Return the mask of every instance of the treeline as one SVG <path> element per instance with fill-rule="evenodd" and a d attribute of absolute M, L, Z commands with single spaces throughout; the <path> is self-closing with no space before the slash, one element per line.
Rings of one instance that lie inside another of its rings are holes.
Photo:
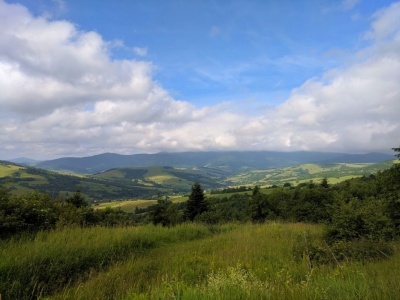
<path fill-rule="evenodd" d="M 239 187 L 232 187 L 221 189 L 214 190 L 216 189 L 214 189 L 209 193 L 214 194 L 221 194 L 232 193 L 236 193 L 250 191 L 252 190 L 252 188 L 247 186 L 241 186 Z"/>
<path fill-rule="evenodd" d="M 295 187 L 287 184 L 282 187 L 277 187 L 264 190 L 257 186 L 251 189 L 251 193 L 240 193 L 249 191 L 248 187 L 231 188 L 220 191 L 221 197 L 216 196 L 216 191 L 212 192 L 213 196 L 207 200 L 207 208 L 192 219 L 210 223 L 221 223 L 235 221 L 251 221 L 255 223 L 270 221 L 304 222 L 329 224 L 331 228 L 338 227 L 331 234 L 343 238 L 350 238 L 361 234 L 372 237 L 391 238 L 400 234 L 400 165 L 396 165 L 391 168 L 373 175 L 348 180 L 331 186 L 326 178 L 318 182 L 303 183 Z M 184 221 L 185 206 L 172 203 L 167 197 L 163 199 L 159 199 L 159 203 L 147 209 L 151 216 L 157 215 L 153 212 L 159 209 L 158 205 L 167 208 L 171 205 L 179 206 L 181 217 L 180 221 Z M 199 203 L 203 202 L 204 196 L 201 187 L 195 184 L 190 195 L 195 198 L 194 193 L 201 194 Z M 351 228 L 359 233 L 342 232 L 338 229 L 345 227 L 349 232 Z M 221 196 L 225 193 L 234 193 L 230 196 Z M 201 192 L 195 191 L 201 189 Z"/>
<path fill-rule="evenodd" d="M 80 192 L 77 192 L 69 198 L 63 199 L 59 198 L 53 199 L 47 194 L 35 192 L 21 196 L 12 195 L 5 187 L 0 186 L 0 238 L 3 239 L 23 234 L 31 234 L 39 231 L 72 226 L 88 227 L 97 225 L 102 226 L 133 225 L 135 222 L 133 214 L 129 214 L 117 209 L 108 208 L 103 210 L 95 210 L 88 204 Z"/>

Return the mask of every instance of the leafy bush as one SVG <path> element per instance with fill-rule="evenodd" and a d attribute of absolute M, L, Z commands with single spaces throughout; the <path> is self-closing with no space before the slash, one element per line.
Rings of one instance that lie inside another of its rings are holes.
<path fill-rule="evenodd" d="M 8 238 L 16 234 L 19 234 L 23 232 L 34 232 L 41 230 L 54 228 L 57 220 L 58 213 L 58 209 L 54 201 L 50 199 L 47 195 L 36 193 L 27 194 L 19 197 L 10 195 L 5 188 L 0 188 L 0 238 Z"/>
<path fill-rule="evenodd" d="M 380 201 L 374 198 L 369 198 L 363 201 L 353 198 L 348 203 L 344 202 L 340 203 L 334 212 L 332 218 L 332 222 L 328 225 L 326 237 L 329 242 L 341 240 L 349 240 L 363 238 L 373 240 L 389 240 L 394 237 L 395 233 L 392 221 L 385 213 L 385 205 L 383 201 Z"/>

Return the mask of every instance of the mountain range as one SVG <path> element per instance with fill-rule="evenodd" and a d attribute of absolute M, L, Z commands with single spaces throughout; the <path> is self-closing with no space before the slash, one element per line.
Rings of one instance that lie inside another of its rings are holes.
<path fill-rule="evenodd" d="M 142 154 L 124 155 L 111 153 L 107 153 L 85 157 L 67 157 L 44 161 L 34 164 L 35 167 L 49 170 L 70 172 L 84 174 L 93 174 L 100 173 L 113 168 L 130 167 L 167 166 L 177 168 L 198 168 L 203 167 L 220 170 L 232 174 L 249 170 L 260 170 L 274 168 L 282 168 L 307 163 L 375 163 L 394 159 L 393 155 L 381 153 L 354 154 L 327 152 L 283 152 L 261 151 L 212 151 L 208 152 L 184 152 L 174 153 L 162 152 L 154 154 Z M 33 165 L 31 160 L 29 165 Z"/>

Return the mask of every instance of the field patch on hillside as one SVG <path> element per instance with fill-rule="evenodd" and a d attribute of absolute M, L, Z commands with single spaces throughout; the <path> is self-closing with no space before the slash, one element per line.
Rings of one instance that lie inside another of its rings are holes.
<path fill-rule="evenodd" d="M 137 207 L 138 208 L 144 208 L 148 207 L 157 203 L 157 200 L 126 200 L 124 201 L 119 201 L 107 202 L 99 203 L 101 204 L 95 206 L 95 208 L 100 209 L 111 208 L 116 209 L 116 208 L 128 213 L 134 213 Z"/>
<path fill-rule="evenodd" d="M 393 165 L 394 161 L 388 161 L 381 163 L 374 164 L 360 163 L 343 163 L 321 164 L 307 164 L 279 169 L 255 170 L 235 175 L 228 178 L 235 185 L 250 184 L 263 186 L 282 185 L 285 183 L 289 183 L 293 185 L 297 185 L 312 180 L 317 182 L 327 177 L 329 183 L 337 183 L 348 179 L 370 175 L 389 168 Z"/>

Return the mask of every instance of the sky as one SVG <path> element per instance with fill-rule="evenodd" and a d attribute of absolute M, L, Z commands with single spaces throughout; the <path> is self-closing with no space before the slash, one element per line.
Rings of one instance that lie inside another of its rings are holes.
<path fill-rule="evenodd" d="M 167 0 L 0 0 L 0 159 L 27 157 L 41 160 L 67 156 L 88 156 L 108 152 L 123 154 L 221 150 L 321 151 L 363 153 L 375 151 L 390 152 L 391 148 L 400 146 L 400 1 L 336 0 L 268 0 Z"/>

